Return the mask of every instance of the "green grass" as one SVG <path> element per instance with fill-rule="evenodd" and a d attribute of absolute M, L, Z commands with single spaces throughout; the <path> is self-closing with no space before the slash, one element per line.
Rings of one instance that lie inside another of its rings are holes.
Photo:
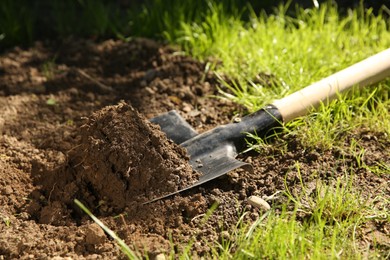
<path fill-rule="evenodd" d="M 4 223 L 6 227 L 10 227 L 11 225 L 11 221 L 9 217 L 5 216 L 1 216 L 1 218 Z"/>
<path fill-rule="evenodd" d="M 18 0 L 13 1 L 9 0 L 4 0 L 0 5 L 0 44 L 8 47 L 12 43 L 28 43 L 32 42 L 34 30 L 33 25 L 35 22 L 36 17 L 34 15 L 31 9 L 31 5 L 27 4 L 21 5 L 22 1 Z"/>
<path fill-rule="evenodd" d="M 35 40 L 42 40 L 42 38 L 66 38 L 71 36 L 91 38 L 93 39 L 112 36 L 119 37 L 129 33 L 129 19 L 134 14 L 127 14 L 111 1 L 97 0 L 71 0 L 67 1 L 55 0 L 50 1 L 42 0 L 33 1 L 15 0 L 2 0 L 0 4 L 0 50 L 17 45 L 29 46 Z"/>
<path fill-rule="evenodd" d="M 291 258 L 329 259 L 342 257 L 347 259 L 358 258 L 361 252 L 355 250 L 356 246 L 353 239 L 354 235 L 354 226 L 360 224 L 356 216 L 350 216 L 346 215 L 347 220 L 338 219 L 346 213 L 357 214 L 360 209 L 356 203 L 348 206 L 347 202 L 356 202 L 345 198 L 345 202 L 341 201 L 341 193 L 332 194 L 333 188 L 327 188 L 324 195 L 313 199 L 310 204 L 304 206 L 303 209 L 297 208 L 293 212 L 285 210 L 280 214 L 271 213 L 268 219 L 262 223 L 255 223 L 257 230 L 240 242 L 241 250 L 236 253 L 234 258 L 248 254 L 243 252 L 251 252 L 252 255 L 264 258 L 284 259 Z M 311 215 L 309 220 L 303 221 L 297 220 L 296 214 L 301 211 Z M 302 206 L 302 201 L 296 201 L 298 205 Z M 344 192 L 351 197 L 351 191 Z M 331 220 L 332 224 L 326 222 Z M 331 203 L 329 206 L 325 203 Z"/>
<path fill-rule="evenodd" d="M 162 39 L 167 38 L 174 40 L 178 34 L 181 23 L 194 21 L 201 22 L 203 18 L 203 11 L 209 7 L 212 1 L 206 0 L 193 1 L 189 0 L 168 0 L 130 1 L 88 0 L 38 0 L 34 1 L 16 0 L 1 0 L 0 5 L 0 50 L 17 45 L 29 46 L 35 40 L 50 38 L 84 37 L 96 39 L 111 37 L 125 38 L 138 36 Z M 237 10 L 237 6 L 244 6 L 246 2 L 239 0 L 223 0 L 224 12 L 232 14 Z M 275 3 L 270 0 L 252 1 L 256 8 L 268 7 Z"/>
<path fill-rule="evenodd" d="M 365 199 L 353 186 L 353 174 L 346 172 L 342 178 L 338 178 L 331 184 L 326 184 L 320 180 L 316 181 L 315 189 L 308 189 L 301 180 L 302 186 L 299 192 L 291 192 L 287 186 L 283 196 L 288 200 L 284 204 L 273 206 L 272 210 L 266 213 L 251 225 L 242 222 L 234 232 L 232 242 L 219 245 L 220 249 L 219 259 L 341 259 L 360 259 L 365 253 L 373 258 L 380 257 L 379 253 L 361 247 L 357 238 L 359 234 L 359 226 L 374 218 L 384 221 L 388 213 L 386 207 L 378 209 L 376 203 L 384 202 L 381 197 L 376 197 L 369 200 Z M 297 175 L 300 176 L 299 164 L 297 164 Z M 234 252 L 228 250 L 234 247 Z"/>
<path fill-rule="evenodd" d="M 115 9 L 115 5 L 102 1 L 98 1 L 94 0 L 90 1 L 63 1 L 55 0 L 50 2 L 49 8 L 53 9 L 53 15 L 54 13 L 52 29 L 57 36 L 64 37 L 71 35 L 86 37 L 97 38 L 106 35 L 119 35 L 125 32 L 127 28 L 121 14 Z M 82 17 L 82 22 L 80 22 L 80 17 Z"/>
<path fill-rule="evenodd" d="M 188 53 L 200 59 L 211 56 L 223 61 L 223 65 L 216 71 L 236 80 L 237 86 L 231 86 L 237 89 L 235 100 L 246 105 L 252 110 L 259 109 L 271 100 L 287 95 L 313 82 L 331 74 L 379 51 L 384 49 L 390 45 L 390 36 L 386 20 L 380 16 L 375 16 L 369 11 L 361 14 L 357 11 L 351 11 L 345 18 L 339 15 L 336 8 L 330 5 L 323 5 L 318 9 L 297 9 L 295 17 L 287 16 L 286 6 L 279 7 L 273 15 L 251 13 L 250 22 L 242 22 L 241 17 L 223 15 L 222 4 L 213 4 L 203 22 L 183 23 L 180 36 L 173 42 L 181 44 Z M 252 83 L 258 74 L 273 74 L 279 87 Z"/>
<path fill-rule="evenodd" d="M 366 88 L 362 90 L 355 89 L 347 95 L 340 95 L 338 99 L 330 102 L 330 104 L 323 104 L 315 111 L 306 117 L 298 119 L 292 122 L 287 124 L 287 128 L 291 129 L 290 134 L 298 136 L 306 147 L 319 147 L 324 150 L 334 147 L 341 146 L 345 143 L 347 135 L 355 129 L 362 128 L 370 129 L 373 132 L 378 132 L 390 135 L 390 121 L 387 115 L 390 104 L 390 99 L 388 99 L 386 92 L 390 91 L 390 84 L 386 83 L 372 88 Z M 359 140 L 356 140 L 356 147 L 358 145 Z"/>

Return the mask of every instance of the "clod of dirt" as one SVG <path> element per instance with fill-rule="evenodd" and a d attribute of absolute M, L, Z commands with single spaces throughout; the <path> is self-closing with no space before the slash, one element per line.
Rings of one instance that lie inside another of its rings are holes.
<path fill-rule="evenodd" d="M 106 238 L 104 231 L 102 230 L 98 224 L 94 223 L 93 223 L 85 227 L 85 240 L 87 244 L 99 244 L 104 242 Z"/>
<path fill-rule="evenodd" d="M 44 174 L 47 181 L 43 181 L 46 192 L 50 195 L 50 199 L 59 200 L 70 205 L 76 197 L 91 207 L 99 206 L 100 213 L 104 214 L 126 210 L 136 210 L 142 203 L 157 197 L 183 188 L 197 180 L 198 174 L 194 172 L 188 162 L 188 157 L 184 149 L 170 141 L 160 129 L 145 119 L 134 109 L 129 104 L 121 103 L 119 105 L 106 107 L 92 115 L 84 126 L 80 128 L 81 143 L 70 152 L 68 161 L 66 165 L 53 173 Z M 53 217 L 41 212 L 40 223 L 50 223 L 55 224 Z"/>
<path fill-rule="evenodd" d="M 43 207 L 40 213 L 40 222 L 43 223 L 55 223 L 59 225 L 66 225 L 66 222 L 63 220 L 70 216 L 68 216 L 66 206 L 58 201 L 54 201 L 53 203 L 48 203 L 50 204 L 44 207 Z"/>

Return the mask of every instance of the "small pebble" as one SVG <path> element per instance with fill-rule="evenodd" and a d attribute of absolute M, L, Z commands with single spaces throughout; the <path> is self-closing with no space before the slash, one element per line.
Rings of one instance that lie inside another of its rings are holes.
<path fill-rule="evenodd" d="M 163 253 L 159 253 L 161 254 L 156 255 L 154 259 L 155 260 L 165 260 L 166 258 L 164 254 Z"/>
<path fill-rule="evenodd" d="M 149 69 L 148 72 L 147 70 L 144 76 L 144 80 L 148 81 L 149 82 L 153 80 L 157 75 L 157 70 L 153 69 Z"/>
<path fill-rule="evenodd" d="M 185 102 L 183 102 L 183 108 L 182 109 L 183 111 L 188 113 L 188 112 L 192 111 L 192 106 L 189 104 Z"/>
<path fill-rule="evenodd" d="M 237 172 L 233 171 L 233 172 L 228 173 L 228 176 L 232 178 L 239 178 L 239 174 Z"/>
<path fill-rule="evenodd" d="M 257 208 L 262 209 L 267 211 L 270 210 L 271 207 L 270 206 L 266 201 L 261 198 L 257 196 L 250 196 L 248 199 L 248 203 L 253 206 Z"/>
<path fill-rule="evenodd" d="M 198 116 L 201 112 L 198 110 L 192 110 L 188 112 L 188 116 L 193 117 L 194 117 Z"/>
<path fill-rule="evenodd" d="M 222 231 L 221 233 L 221 237 L 226 241 L 230 240 L 230 235 L 228 231 Z"/>
<path fill-rule="evenodd" d="M 3 191 L 4 196 L 5 195 L 9 195 L 13 193 L 13 190 L 11 186 L 6 186 Z"/>

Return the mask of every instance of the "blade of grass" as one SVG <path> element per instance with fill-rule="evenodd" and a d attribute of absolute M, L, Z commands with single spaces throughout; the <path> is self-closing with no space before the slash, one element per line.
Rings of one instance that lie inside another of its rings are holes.
<path fill-rule="evenodd" d="M 92 220 L 96 223 L 110 236 L 114 239 L 119 246 L 122 252 L 130 259 L 139 259 L 123 240 L 120 238 L 110 229 L 101 221 L 95 216 L 94 216 L 88 208 L 78 200 L 76 199 L 75 198 L 74 202 L 77 206 L 83 210 Z"/>

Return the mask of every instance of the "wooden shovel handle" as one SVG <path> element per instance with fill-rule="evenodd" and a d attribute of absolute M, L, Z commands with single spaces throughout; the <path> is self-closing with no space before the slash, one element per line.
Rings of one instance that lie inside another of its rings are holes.
<path fill-rule="evenodd" d="M 335 98 L 337 94 L 356 86 L 362 87 L 379 81 L 384 79 L 390 75 L 390 48 L 368 58 L 342 70 L 332 75 L 306 87 L 288 96 L 273 102 L 273 106 L 277 107 L 282 116 L 284 122 L 288 122 L 295 118 L 304 115 L 313 108 L 315 108 L 322 102 L 326 102 Z"/>

